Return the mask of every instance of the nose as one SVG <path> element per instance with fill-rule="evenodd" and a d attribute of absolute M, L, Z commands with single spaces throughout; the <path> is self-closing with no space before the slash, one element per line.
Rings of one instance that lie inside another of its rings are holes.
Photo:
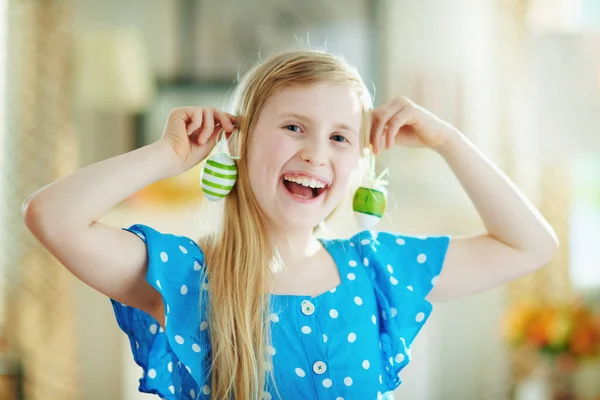
<path fill-rule="evenodd" d="M 301 158 L 304 162 L 309 163 L 316 167 L 324 166 L 327 162 L 328 156 L 327 144 L 317 139 L 312 139 L 314 140 L 307 141 L 306 145 L 302 148 L 299 154 Z"/>

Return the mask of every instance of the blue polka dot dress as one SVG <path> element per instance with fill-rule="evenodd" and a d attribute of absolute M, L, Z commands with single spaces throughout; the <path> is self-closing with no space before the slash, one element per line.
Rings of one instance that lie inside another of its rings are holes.
<path fill-rule="evenodd" d="M 324 246 L 336 262 L 342 281 L 340 285 L 316 297 L 293 295 L 271 295 L 270 320 L 273 340 L 269 348 L 277 392 L 271 381 L 266 384 L 262 399 L 278 399 L 277 390 L 282 399 L 382 399 L 401 384 L 400 372 L 411 360 L 411 344 L 432 312 L 432 306 L 426 299 L 441 271 L 449 240 L 447 236 L 418 238 L 388 233 L 364 231 L 347 240 L 322 240 Z M 207 319 L 207 295 L 203 253 L 194 241 L 186 237 L 164 234 L 144 225 L 135 225 L 127 229 L 136 234 L 146 243 L 149 260 L 147 281 L 162 294 L 165 307 L 165 330 L 147 313 L 111 300 L 119 326 L 129 337 L 134 360 L 144 370 L 138 390 L 172 400 L 206 399 L 211 397 L 210 366 L 211 362 L 210 325 Z"/>

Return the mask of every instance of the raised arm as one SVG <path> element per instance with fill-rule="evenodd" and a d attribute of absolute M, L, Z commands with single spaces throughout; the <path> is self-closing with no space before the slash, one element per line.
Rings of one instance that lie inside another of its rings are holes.
<path fill-rule="evenodd" d="M 374 123 L 371 140 L 376 151 L 383 147 L 389 148 L 394 144 L 429 147 L 439 153 L 446 161 L 464 188 L 479 214 L 487 231 L 478 236 L 466 238 L 452 238 L 440 276 L 429 297 L 430 300 L 447 300 L 478 292 L 531 273 L 549 263 L 555 255 L 558 245 L 556 234 L 544 218 L 518 188 L 494 165 L 488 160 L 456 129 L 405 98 L 398 98 L 374 111 Z"/>
<path fill-rule="evenodd" d="M 23 214 L 27 226 L 38 240 L 76 277 L 98 291 L 116 300 L 145 311 L 161 322 L 163 317 L 161 296 L 145 280 L 148 262 L 145 244 L 132 233 L 98 222 L 111 208 L 147 185 L 183 172 L 202 161 L 214 146 L 217 131 L 223 126 L 229 132 L 233 130 L 234 118 L 218 110 L 187 107 L 173 110 L 169 116 L 162 138 L 157 142 L 125 154 L 96 163 L 36 191 L 26 199 L 23 205 Z"/>

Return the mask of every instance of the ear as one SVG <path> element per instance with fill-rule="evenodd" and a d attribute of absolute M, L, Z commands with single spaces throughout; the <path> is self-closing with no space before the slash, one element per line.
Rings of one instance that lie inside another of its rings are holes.
<path fill-rule="evenodd" d="M 365 149 L 372 150 L 371 143 L 372 114 L 373 110 L 369 109 L 363 110 L 363 114 L 360 133 L 360 150 L 362 155 Z"/>

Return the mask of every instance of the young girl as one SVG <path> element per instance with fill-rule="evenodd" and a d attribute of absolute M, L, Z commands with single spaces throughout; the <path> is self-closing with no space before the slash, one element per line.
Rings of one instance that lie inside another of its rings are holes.
<path fill-rule="evenodd" d="M 556 235 L 536 210 L 498 169 L 486 160 L 461 133 L 402 96 L 373 110 L 367 89 L 356 71 L 332 55 L 307 50 L 277 54 L 258 65 L 243 78 L 237 87 L 234 115 L 211 108 L 183 107 L 170 112 L 161 140 L 131 152 L 90 166 L 33 193 L 24 204 L 24 216 L 29 229 L 76 277 L 111 298 L 120 328 L 129 336 L 135 361 L 144 369 L 139 390 L 169 399 L 272 399 L 378 399 L 400 386 L 399 372 L 411 361 L 410 346 L 432 311 L 430 300 L 450 299 L 480 291 L 530 273 L 550 262 L 557 248 Z M 336 209 L 349 189 L 351 178 L 359 167 L 364 148 L 377 152 L 395 145 L 430 147 L 445 159 L 469 195 L 484 222 L 488 232 L 474 238 L 431 237 L 419 238 L 384 232 L 363 231 L 349 239 L 316 240 L 314 229 Z M 159 232 L 145 225 L 135 225 L 124 231 L 96 222 L 112 207 L 148 184 L 182 173 L 207 158 L 221 131 L 227 132 L 230 153 L 237 157 L 238 180 L 224 200 L 225 211 L 220 231 L 196 242 L 189 238 Z"/>

